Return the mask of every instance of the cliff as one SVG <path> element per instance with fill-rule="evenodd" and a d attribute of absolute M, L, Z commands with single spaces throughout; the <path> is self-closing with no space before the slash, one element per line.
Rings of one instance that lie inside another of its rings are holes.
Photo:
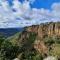
<path fill-rule="evenodd" d="M 34 25 L 29 27 L 26 27 L 24 28 L 25 30 L 21 32 L 16 34 L 16 35 L 13 36 L 12 37 L 8 38 L 9 40 L 13 45 L 16 45 L 19 46 L 19 48 L 21 50 L 20 53 L 17 56 L 18 57 L 22 53 L 22 54 L 25 54 L 26 53 L 28 55 L 28 53 L 31 53 L 35 51 L 35 54 L 37 52 L 39 54 L 42 55 L 43 58 L 50 55 L 54 55 L 55 57 L 56 55 L 59 57 L 60 57 L 60 22 L 55 22 L 55 23 L 50 22 L 50 23 L 40 24 L 40 25 Z M 58 49 L 56 49 L 57 47 Z M 27 53 L 27 52 L 29 52 Z M 57 38 L 56 37 L 57 37 Z M 35 50 L 36 50 L 36 51 Z M 55 55 L 54 54 L 55 54 Z M 24 55 L 23 55 L 24 56 Z"/>
<path fill-rule="evenodd" d="M 60 23 L 59 22 L 55 23 L 51 23 L 53 22 L 50 23 L 42 24 L 35 26 L 34 25 L 29 27 L 28 26 L 26 30 L 29 32 L 34 32 L 38 34 L 38 37 L 43 38 L 47 36 L 47 37 L 52 36 L 60 36 Z"/>
<path fill-rule="evenodd" d="M 53 37 L 60 37 L 60 23 L 58 22 L 53 23 L 51 22 L 52 23 L 40 24 L 40 25 L 33 25 L 33 26 L 28 27 L 26 29 L 27 32 L 33 33 L 33 32 L 37 34 L 36 39 L 35 38 L 34 47 L 37 51 L 39 51 L 39 53 L 42 53 L 42 56 L 43 54 L 48 55 L 47 53 L 48 53 L 49 48 L 46 46 L 44 41 L 45 38 L 49 38 L 49 37 L 52 37 L 53 38 Z M 50 43 L 52 43 L 52 41 Z M 49 41 L 48 42 L 49 42 Z"/>

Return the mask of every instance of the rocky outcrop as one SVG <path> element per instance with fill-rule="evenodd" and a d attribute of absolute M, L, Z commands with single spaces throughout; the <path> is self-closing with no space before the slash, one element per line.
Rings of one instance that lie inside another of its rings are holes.
<path fill-rule="evenodd" d="M 43 54 L 48 55 L 47 52 L 48 54 L 48 49 L 43 40 L 45 37 L 50 37 L 59 36 L 60 38 L 60 23 L 59 22 L 55 23 L 51 23 L 53 22 L 49 23 L 37 25 L 34 25 L 26 28 L 27 33 L 28 32 L 32 32 L 31 33 L 33 32 L 37 34 L 37 37 L 34 43 L 34 48 L 38 51 Z"/>
<path fill-rule="evenodd" d="M 48 56 L 48 57 L 43 60 L 59 60 L 57 58 L 52 56 Z"/>
<path fill-rule="evenodd" d="M 21 59 L 23 55 L 26 53 L 27 54 L 28 52 L 31 52 L 32 53 L 33 51 L 39 55 L 42 55 L 42 58 L 45 58 L 44 60 L 49 60 L 50 59 L 50 60 L 55 60 L 53 59 L 54 57 L 47 57 L 47 56 L 50 56 L 50 54 L 52 54 L 52 56 L 54 55 L 55 56 L 55 55 L 58 55 L 58 57 L 60 57 L 59 54 L 60 54 L 59 51 L 60 51 L 60 49 L 59 48 L 60 47 L 60 42 L 59 41 L 60 40 L 60 22 L 54 23 L 51 22 L 51 23 L 45 23 L 46 24 L 34 25 L 29 27 L 25 27 L 25 30 L 19 33 L 20 33 L 12 37 L 12 38 L 10 38 L 10 40 L 9 40 L 11 43 L 14 44 L 14 47 L 15 45 L 19 46 L 19 49 L 21 49 L 21 51 L 19 50 L 21 53 L 18 53 L 18 55 L 16 56 L 17 58 Z M 56 39 L 55 38 L 54 39 L 52 37 L 57 36 L 59 37 L 59 39 Z M 59 47 L 56 47 L 56 44 L 59 44 L 59 45 L 58 45 Z M 45 39 L 45 36 L 47 39 Z M 57 42 L 55 40 L 58 40 Z M 52 36 L 51 38 L 50 36 Z M 21 53 L 23 53 L 21 54 Z M 56 54 L 54 55 L 54 54 Z M 47 40 L 48 40 L 48 41 Z M 58 43 L 59 42 L 59 43 Z M 58 49 L 57 48 L 58 48 Z M 57 49 L 57 50 L 56 49 Z M 57 51 L 58 51 L 58 52 Z M 46 58 L 47 57 L 47 58 Z"/>
<path fill-rule="evenodd" d="M 58 23 L 54 23 L 50 22 L 52 23 L 41 24 L 36 26 L 31 26 L 27 28 L 27 31 L 32 32 L 33 32 L 37 33 L 39 38 L 43 38 L 47 36 L 49 37 L 50 36 L 60 36 L 60 23 L 56 22 Z"/>
<path fill-rule="evenodd" d="M 48 51 L 48 49 L 45 45 L 43 41 L 37 40 L 34 42 L 34 47 L 37 51 L 43 55 L 43 54 L 47 55 Z"/>
<path fill-rule="evenodd" d="M 15 60 L 21 60 L 17 58 L 14 58 L 16 59 L 12 59 Z"/>

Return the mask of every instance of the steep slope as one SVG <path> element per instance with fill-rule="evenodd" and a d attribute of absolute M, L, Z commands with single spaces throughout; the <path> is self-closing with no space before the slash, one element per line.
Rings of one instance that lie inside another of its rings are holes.
<path fill-rule="evenodd" d="M 34 25 L 29 27 L 25 27 L 25 30 L 19 33 L 18 33 L 15 35 L 9 38 L 8 38 L 9 40 L 13 45 L 18 45 L 20 48 L 25 53 L 23 53 L 24 54 L 26 53 L 27 54 L 27 51 L 29 53 L 29 50 L 31 52 L 31 50 L 34 51 L 36 50 L 38 52 L 38 54 L 42 55 L 44 59 L 44 57 L 49 56 L 49 55 L 57 56 L 58 58 L 60 58 L 60 51 L 58 52 L 58 50 L 60 50 L 60 22 L 55 22 L 55 23 L 53 23 L 51 22 L 51 23 L 45 23 L 46 24 Z M 55 52 L 55 48 L 58 48 L 58 50 L 56 49 L 56 52 Z M 59 46 L 58 45 L 59 45 Z M 55 54 L 54 54 L 55 53 Z M 19 55 L 18 55 L 19 56 Z M 24 55 L 23 55 L 24 56 Z M 30 55 L 29 55 L 30 56 Z M 26 57 L 25 58 L 26 58 Z M 24 59 L 23 60 L 24 60 Z"/>
<path fill-rule="evenodd" d="M 44 38 L 46 36 L 60 36 L 60 23 L 59 22 L 55 23 L 51 23 L 53 22 L 49 23 L 43 24 L 36 26 L 32 26 L 27 28 L 27 31 L 32 32 L 33 32 L 37 33 L 40 38 Z"/>

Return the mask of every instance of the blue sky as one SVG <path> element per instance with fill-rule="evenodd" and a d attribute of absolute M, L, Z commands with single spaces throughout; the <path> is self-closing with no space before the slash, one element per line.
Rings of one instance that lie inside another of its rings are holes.
<path fill-rule="evenodd" d="M 53 22 L 60 21 L 60 0 L 0 0 L 0 28 L 10 28 L 23 27 L 34 25 L 36 25 L 42 23 L 49 22 Z"/>
<path fill-rule="evenodd" d="M 59 3 L 60 1 L 60 0 L 34 0 L 36 1 L 32 4 L 30 4 L 32 8 L 36 8 L 41 9 L 39 8 L 51 9 L 51 5 L 54 3 Z M 12 0 L 8 0 L 10 4 L 11 6 L 12 4 Z M 23 2 L 25 0 L 20 0 L 18 1 Z"/>
<path fill-rule="evenodd" d="M 32 7 L 36 8 L 40 8 L 51 9 L 51 5 L 56 2 L 60 2 L 60 0 L 36 0 L 32 6 Z"/>

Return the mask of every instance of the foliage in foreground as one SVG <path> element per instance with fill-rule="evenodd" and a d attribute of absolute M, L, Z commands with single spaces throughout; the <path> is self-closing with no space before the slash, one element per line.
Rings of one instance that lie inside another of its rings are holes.
<path fill-rule="evenodd" d="M 36 37 L 35 33 L 30 33 L 29 36 L 29 38 L 27 38 L 27 42 L 24 44 L 20 46 L 19 45 L 15 45 L 4 37 L 5 36 L 0 36 L 0 60 L 13 60 L 14 58 L 18 58 L 22 60 L 43 60 L 43 56 L 38 52 L 34 49 L 33 44 L 36 38 Z M 49 51 L 48 55 L 54 56 L 58 56 L 56 57 L 60 58 L 60 45 L 59 41 L 60 43 L 60 38 L 58 37 L 47 37 L 43 40 L 46 45 L 49 49 Z M 29 49 L 30 48 L 32 49 Z"/>

